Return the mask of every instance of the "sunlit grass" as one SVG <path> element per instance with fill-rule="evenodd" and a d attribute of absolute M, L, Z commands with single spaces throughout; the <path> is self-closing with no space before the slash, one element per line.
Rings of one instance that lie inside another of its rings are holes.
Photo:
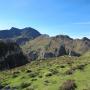
<path fill-rule="evenodd" d="M 78 57 L 72 57 L 64 56 L 62 57 L 54 58 L 46 60 L 40 60 L 31 62 L 31 63 L 24 66 L 19 67 L 14 69 L 1 72 L 0 73 L 0 77 L 1 83 L 4 87 L 5 88 L 6 86 L 10 86 L 12 88 L 16 88 L 18 90 L 22 89 L 23 90 L 58 90 L 59 88 L 65 81 L 70 79 L 71 80 L 75 80 L 75 82 L 77 86 L 76 90 L 81 90 L 85 89 L 89 90 L 90 88 L 90 70 L 89 57 L 83 57 L 85 58 L 81 57 L 77 58 Z M 72 74 L 68 75 L 67 76 L 66 71 L 73 69 L 71 68 L 75 68 L 75 69 Z M 85 64 L 85 65 L 84 69 L 80 68 L 82 69 L 76 68 L 76 67 L 80 65 L 83 65 L 81 64 Z"/>

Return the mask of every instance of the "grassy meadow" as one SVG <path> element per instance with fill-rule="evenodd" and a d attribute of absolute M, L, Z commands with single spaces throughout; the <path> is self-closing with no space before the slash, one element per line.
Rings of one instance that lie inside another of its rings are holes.
<path fill-rule="evenodd" d="M 41 60 L 33 61 L 30 63 L 26 65 L 20 67 L 5 71 L 1 71 L 0 74 L 0 88 L 4 88 L 0 90 L 90 90 L 90 58 L 89 53 L 88 53 L 83 56 L 79 57 L 75 57 L 63 56 L 46 60 Z"/>

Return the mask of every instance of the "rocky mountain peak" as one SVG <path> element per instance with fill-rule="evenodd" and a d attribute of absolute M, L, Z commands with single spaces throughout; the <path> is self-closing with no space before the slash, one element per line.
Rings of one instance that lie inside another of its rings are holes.
<path fill-rule="evenodd" d="M 24 29 L 19 29 L 15 27 L 13 27 L 9 30 L 4 30 L 0 31 L 0 39 L 3 39 L 1 40 L 5 39 L 4 40 L 7 39 L 11 40 L 15 42 L 20 45 L 23 44 L 25 44 L 27 40 L 28 41 L 34 39 L 42 34 L 39 34 L 41 33 L 36 30 L 30 27 L 22 28 Z"/>
<path fill-rule="evenodd" d="M 10 30 L 18 30 L 18 28 L 13 27 L 12 26 Z"/>

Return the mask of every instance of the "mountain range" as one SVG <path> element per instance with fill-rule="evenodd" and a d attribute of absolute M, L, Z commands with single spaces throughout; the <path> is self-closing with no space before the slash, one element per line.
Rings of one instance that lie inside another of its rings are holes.
<path fill-rule="evenodd" d="M 20 45 L 23 44 L 25 44 L 26 41 L 33 39 L 41 35 L 38 31 L 30 27 L 25 27 L 27 28 L 20 29 L 13 27 L 9 30 L 0 30 L 0 39 L 7 40 L 11 40 L 15 42 Z"/>
<path fill-rule="evenodd" d="M 5 68 L 7 68 L 9 65 L 9 68 L 11 68 L 25 64 L 33 60 L 48 59 L 48 58 L 57 57 L 65 55 L 67 55 L 71 57 L 72 56 L 76 56 L 78 57 L 90 51 L 90 39 L 89 39 L 86 37 L 85 37 L 81 39 L 74 39 L 66 35 L 59 35 L 52 37 L 51 37 L 48 35 L 44 34 L 44 35 L 39 32 L 36 30 L 32 28 L 28 27 L 23 29 L 20 29 L 13 27 L 9 30 L 1 30 L 0 33 L 0 54 L 1 52 L 0 57 L 0 69 Z"/>

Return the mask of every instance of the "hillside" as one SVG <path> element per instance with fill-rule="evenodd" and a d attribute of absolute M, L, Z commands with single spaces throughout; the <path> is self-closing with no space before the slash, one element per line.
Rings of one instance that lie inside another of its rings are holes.
<path fill-rule="evenodd" d="M 86 55 L 83 57 L 72 57 L 64 56 L 56 58 L 49 59 L 45 60 L 32 61 L 31 63 L 21 67 L 13 69 L 6 71 L 0 72 L 0 90 L 8 90 L 6 89 L 13 90 L 90 90 L 90 56 Z"/>
<path fill-rule="evenodd" d="M 0 39 L 6 40 L 10 40 L 15 41 L 17 44 L 22 45 L 20 44 L 25 44 L 26 41 L 31 40 L 41 35 L 38 31 L 34 29 L 29 27 L 21 29 L 20 29 L 13 27 L 9 30 L 0 30 Z"/>
<path fill-rule="evenodd" d="M 53 37 L 49 37 L 48 35 L 35 34 L 34 32 L 30 33 L 30 28 L 26 28 L 22 30 L 14 28 L 13 27 L 10 31 L 8 30 L 9 31 L 6 30 L 4 34 L 7 32 L 7 36 L 6 36 L 4 37 L 2 33 L 0 33 L 2 37 L 1 36 L 0 47 L 0 90 L 90 90 L 90 45 L 90 39 L 89 39 L 85 37 L 81 39 L 74 39 L 66 35 L 58 35 Z M 20 45 L 20 46 L 18 45 L 19 43 Z M 3 32 L 5 31 L 0 31 Z M 10 37 L 9 35 L 10 33 Z M 31 37 L 30 35 L 31 33 Z M 20 38 L 20 42 L 19 40 Z"/>
<path fill-rule="evenodd" d="M 90 51 L 90 41 L 89 39 L 85 37 L 81 39 L 75 39 L 68 37 L 70 36 L 64 35 L 59 35 L 54 37 L 50 37 L 46 35 L 41 35 L 43 36 L 40 36 L 35 39 L 28 42 L 24 45 L 22 47 L 23 52 L 29 57 L 29 59 L 33 60 L 36 59 L 45 59 L 53 57 L 56 57 L 64 55 L 75 56 L 79 56 L 89 51 Z"/>
<path fill-rule="evenodd" d="M 4 70 L 16 67 L 23 65 L 26 65 L 24 64 L 28 63 L 28 61 L 26 57 L 23 53 L 21 49 L 16 43 L 10 42 L 6 42 L 0 41 L 0 70 Z"/>

